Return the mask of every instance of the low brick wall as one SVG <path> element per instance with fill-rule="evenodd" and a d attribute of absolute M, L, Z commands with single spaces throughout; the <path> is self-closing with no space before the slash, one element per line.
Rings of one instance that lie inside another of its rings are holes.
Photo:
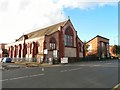
<path fill-rule="evenodd" d="M 68 58 L 68 63 L 70 63 L 79 62 L 85 60 L 83 58 L 71 57 Z"/>
<path fill-rule="evenodd" d="M 73 57 L 69 57 L 68 59 L 68 63 L 83 62 L 90 61 L 97 61 L 110 60 L 110 58 L 106 58 L 102 59 L 103 58 L 99 59 L 98 57 L 92 57 L 80 58 Z"/>

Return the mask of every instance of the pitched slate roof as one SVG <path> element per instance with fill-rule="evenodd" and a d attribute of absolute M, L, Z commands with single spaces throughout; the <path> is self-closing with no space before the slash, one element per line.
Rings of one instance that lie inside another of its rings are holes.
<path fill-rule="evenodd" d="M 87 43 L 98 37 L 108 40 L 110 39 L 103 37 L 99 35 L 98 35 L 96 36 L 87 42 L 85 43 Z"/>
<path fill-rule="evenodd" d="M 57 29 L 61 26 L 64 26 L 65 24 L 68 20 L 67 21 L 61 22 L 57 24 L 51 26 L 45 27 L 47 28 L 40 29 L 36 31 L 34 31 L 25 35 L 29 36 L 28 37 L 28 39 L 30 39 L 42 36 L 49 35 L 57 31 L 59 30 Z M 17 40 L 18 41 L 22 41 L 23 39 L 23 35 Z"/>

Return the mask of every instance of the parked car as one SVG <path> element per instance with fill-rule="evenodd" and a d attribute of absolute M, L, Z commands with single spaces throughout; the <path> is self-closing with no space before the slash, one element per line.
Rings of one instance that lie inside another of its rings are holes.
<path fill-rule="evenodd" d="M 1 61 L 4 63 L 11 63 L 12 61 L 12 59 L 8 57 L 6 57 Z"/>

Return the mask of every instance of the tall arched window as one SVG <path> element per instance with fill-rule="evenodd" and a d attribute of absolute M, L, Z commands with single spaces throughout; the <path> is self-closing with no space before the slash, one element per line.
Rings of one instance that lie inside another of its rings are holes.
<path fill-rule="evenodd" d="M 51 37 L 49 44 L 50 42 L 50 50 L 55 50 L 56 48 L 56 39 L 53 37 Z"/>
<path fill-rule="evenodd" d="M 38 42 L 35 42 L 35 54 L 38 54 Z"/>
<path fill-rule="evenodd" d="M 80 47 L 79 51 L 81 52 L 81 43 L 79 41 L 79 49 Z"/>
<path fill-rule="evenodd" d="M 73 46 L 73 32 L 71 28 L 69 26 L 65 31 L 65 35 L 64 39 L 65 43 L 65 46 Z"/>

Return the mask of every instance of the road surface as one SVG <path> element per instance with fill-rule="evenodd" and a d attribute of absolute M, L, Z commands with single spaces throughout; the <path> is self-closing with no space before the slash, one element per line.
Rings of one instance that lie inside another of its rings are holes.
<path fill-rule="evenodd" d="M 118 84 L 119 83 L 118 78 L 118 60 L 108 60 L 106 61 L 82 62 L 71 64 L 60 65 L 52 67 L 36 67 L 22 68 L 10 70 L 3 70 L 2 73 L 2 80 L 0 80 L 1 83 L 2 81 L 2 88 L 111 88 Z"/>

